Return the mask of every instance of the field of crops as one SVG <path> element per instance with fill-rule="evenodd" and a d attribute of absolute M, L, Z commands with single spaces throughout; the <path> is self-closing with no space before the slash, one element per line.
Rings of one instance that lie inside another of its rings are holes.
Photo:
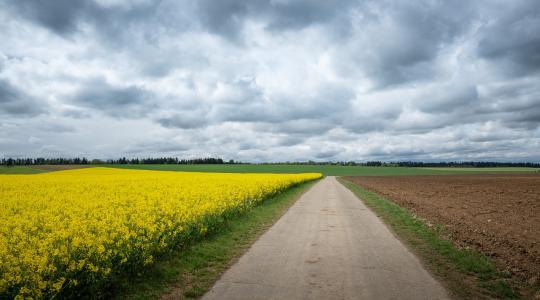
<path fill-rule="evenodd" d="M 121 274 L 128 272 L 137 272 L 154 261 L 156 256 L 190 241 L 198 239 L 220 226 L 226 218 L 244 212 L 264 199 L 298 183 L 319 178 L 321 174 L 240 174 L 167 172 L 100 168 L 90 168 L 31 175 L 0 175 L 0 298 L 12 298 L 16 296 L 42 298 L 77 290 L 103 286 Z"/>
<path fill-rule="evenodd" d="M 321 173 L 327 176 L 391 176 L 426 175 L 446 175 L 474 173 L 492 173 L 525 172 L 530 173 L 539 171 L 533 168 L 519 168 L 515 167 L 511 168 L 504 167 L 496 168 L 431 168 L 409 167 L 393 167 L 351 166 L 329 165 L 297 165 L 275 164 L 216 164 L 212 165 L 204 164 L 183 165 L 177 164 L 141 164 L 127 165 L 110 165 L 108 166 L 119 168 L 170 171 L 209 172 L 244 173 Z"/>

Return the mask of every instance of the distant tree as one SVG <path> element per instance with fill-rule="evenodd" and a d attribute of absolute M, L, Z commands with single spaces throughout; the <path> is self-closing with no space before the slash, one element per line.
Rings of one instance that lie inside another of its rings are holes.
<path fill-rule="evenodd" d="M 90 163 L 96 165 L 100 164 L 104 164 L 105 162 L 99 159 L 92 159 Z"/>

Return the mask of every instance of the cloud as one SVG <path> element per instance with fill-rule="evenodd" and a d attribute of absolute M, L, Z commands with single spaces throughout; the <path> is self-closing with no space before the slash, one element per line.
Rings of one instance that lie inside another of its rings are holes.
<path fill-rule="evenodd" d="M 206 125 L 205 115 L 199 112 L 195 111 L 186 111 L 181 114 L 179 113 L 166 117 L 163 117 L 156 120 L 158 123 L 167 128 L 176 128 L 189 129 L 198 128 Z"/>
<path fill-rule="evenodd" d="M 48 122 L 40 125 L 39 128 L 40 131 L 52 132 L 56 134 L 63 133 L 75 133 L 76 129 L 71 125 L 62 123 L 52 122 Z"/>
<path fill-rule="evenodd" d="M 16 87 L 12 85 L 9 81 L 0 79 L 0 113 L 6 114 L 12 116 L 26 117 L 30 117 L 45 113 L 44 105 L 38 102 L 31 96 L 21 91 Z"/>
<path fill-rule="evenodd" d="M 540 71 L 540 36 L 537 34 L 540 30 L 540 5 L 534 1 L 524 1 L 522 0 L 509 3 L 499 2 L 494 9 L 505 11 L 497 18 L 492 20 L 479 31 L 480 36 L 477 50 L 480 57 L 494 62 L 501 65 L 502 70 L 510 76 L 522 76 Z"/>
<path fill-rule="evenodd" d="M 263 20 L 270 31 L 277 33 L 284 30 L 298 30 L 316 24 L 320 24 L 331 23 L 335 20 L 341 18 L 347 18 L 347 10 L 357 1 L 345 0 L 341 0 L 332 2 L 303 0 L 298 1 L 282 0 L 278 1 L 262 0 L 249 1 L 233 0 L 218 1 L 205 0 L 197 2 L 197 13 L 199 14 L 201 23 L 212 32 L 233 41 L 236 41 L 242 38 L 243 27 L 248 20 Z"/>
<path fill-rule="evenodd" d="M 355 72 L 359 70 L 370 78 L 376 88 L 380 88 L 433 78 L 438 72 L 436 59 L 440 56 L 443 50 L 451 45 L 468 30 L 475 12 L 474 5 L 469 3 L 459 3 L 424 1 L 410 2 L 388 1 L 373 1 L 366 4 L 354 15 L 352 35 L 346 43 L 346 47 L 339 64 L 343 61 L 347 62 L 343 68 L 349 72 Z M 459 14 L 452 13 L 460 10 Z M 357 63 L 350 66 L 350 62 Z"/>
<path fill-rule="evenodd" d="M 537 149 L 540 145 L 540 62 L 539 58 L 540 4 L 533 0 L 505 1 L 479 1 L 464 3 L 423 0 L 414 2 L 388 0 L 292 1 L 288 0 L 158 1 L 93 0 L 44 2 L 29 0 L 0 3 L 2 42 L 0 53 L 0 136 L 2 154 L 53 155 L 64 153 L 105 158 L 144 155 L 218 156 L 250 161 L 308 160 L 487 159 L 539 160 Z"/>
<path fill-rule="evenodd" d="M 81 1 L 58 0 L 48 3 L 41 1 L 25 0 L 11 2 L 12 8 L 22 16 L 55 32 L 62 35 L 72 33 L 78 28 L 79 20 L 84 15 L 86 10 L 92 10 L 96 8 L 94 2 L 85 0 Z"/>
<path fill-rule="evenodd" d="M 414 106 L 423 112 L 436 114 L 447 113 L 451 113 L 457 110 L 466 110 L 474 107 L 479 98 L 476 86 L 463 83 L 461 84 L 449 84 L 445 86 L 439 86 L 423 91 L 419 97 L 415 101 Z"/>
<path fill-rule="evenodd" d="M 102 78 L 98 78 L 84 83 L 82 87 L 77 90 L 71 97 L 71 103 L 78 106 L 98 110 L 110 116 L 132 118 L 146 115 L 155 105 L 150 101 L 155 95 L 142 87 L 136 85 L 118 86 L 112 85 Z"/>
<path fill-rule="evenodd" d="M 178 141 L 170 141 L 155 140 L 151 141 L 138 142 L 134 144 L 127 146 L 124 153 L 139 155 L 143 153 L 149 157 L 154 156 L 154 153 L 172 153 L 172 155 L 178 155 L 185 151 L 190 149 L 190 145 L 184 142 Z"/>
<path fill-rule="evenodd" d="M 142 1 L 125 2 L 123 1 L 116 1 L 108 3 L 104 2 L 102 3 L 91 0 L 72 1 L 66 0 L 57 0 L 50 3 L 46 3 L 42 1 L 30 0 L 13 1 L 8 6 L 11 10 L 22 17 L 46 28 L 53 32 L 62 36 L 67 37 L 80 31 L 86 26 L 90 25 L 104 31 L 103 34 L 118 37 L 119 31 L 128 29 L 133 22 L 137 22 L 146 21 L 154 15 L 156 6 Z"/>

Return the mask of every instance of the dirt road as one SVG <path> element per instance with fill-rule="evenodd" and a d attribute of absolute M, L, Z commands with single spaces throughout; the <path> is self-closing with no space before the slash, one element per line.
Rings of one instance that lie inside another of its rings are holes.
<path fill-rule="evenodd" d="M 448 299 L 447 292 L 421 265 L 417 258 L 406 249 L 365 205 L 333 177 L 327 177 L 315 185 L 299 199 L 279 221 L 264 234 L 236 264 L 232 266 L 202 299 Z"/>

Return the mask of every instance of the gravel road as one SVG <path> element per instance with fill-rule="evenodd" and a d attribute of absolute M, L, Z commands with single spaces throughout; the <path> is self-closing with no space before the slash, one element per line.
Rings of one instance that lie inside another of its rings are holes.
<path fill-rule="evenodd" d="M 419 261 L 356 196 L 342 185 L 333 177 L 327 177 L 315 185 L 298 200 L 278 222 L 256 241 L 248 251 L 221 278 L 203 298 L 207 300 L 214 299 L 398 299 L 449 299 L 447 292 L 423 267 Z"/>

